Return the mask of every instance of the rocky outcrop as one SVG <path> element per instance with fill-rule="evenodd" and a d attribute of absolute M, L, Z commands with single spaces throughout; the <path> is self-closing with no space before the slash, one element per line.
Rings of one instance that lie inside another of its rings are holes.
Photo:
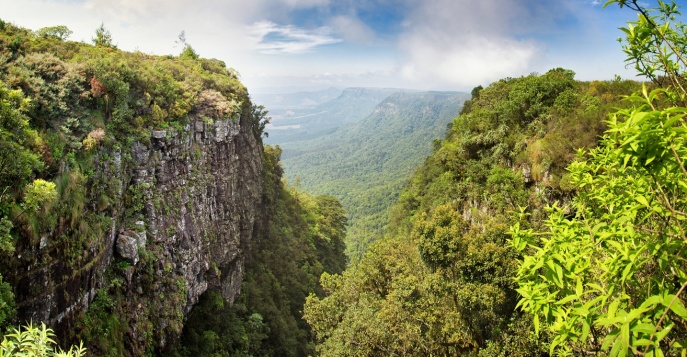
<path fill-rule="evenodd" d="M 19 317 L 25 320 L 46 321 L 61 335 L 72 338 L 76 330 L 89 330 L 88 321 L 97 318 L 92 306 L 97 296 L 108 296 L 110 304 L 100 308 L 118 319 L 117 323 L 121 328 L 128 355 L 142 355 L 152 344 L 162 350 L 180 334 L 185 316 L 206 290 L 211 289 L 221 292 L 226 301 L 232 302 L 239 293 L 243 272 L 244 253 L 249 243 L 261 192 L 262 144 L 252 129 L 249 106 L 244 106 L 243 113 L 232 118 L 208 120 L 208 116 L 192 115 L 186 126 L 150 131 L 148 140 L 139 140 L 115 149 L 104 149 L 95 156 L 95 168 L 89 187 L 92 202 L 106 201 L 111 203 L 99 209 L 92 203 L 94 215 L 105 221 L 101 234 L 83 245 L 71 261 L 65 258 L 65 249 L 58 236 L 41 237 L 40 242 L 19 246 L 15 271 Z"/>

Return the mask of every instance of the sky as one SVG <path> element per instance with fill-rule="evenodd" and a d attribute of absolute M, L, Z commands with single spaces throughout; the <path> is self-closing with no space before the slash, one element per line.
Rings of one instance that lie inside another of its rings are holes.
<path fill-rule="evenodd" d="M 353 87 L 386 87 L 431 90 L 469 91 L 479 85 L 485 86 L 498 79 L 545 72 L 556 67 L 572 69 L 580 80 L 611 79 L 616 75 L 626 78 L 634 78 L 634 72 L 626 67 L 618 39 L 622 34 L 618 29 L 637 17 L 631 10 L 613 5 L 603 9 L 599 1 L 587 0 L 0 0 L 0 19 L 34 30 L 49 26 L 64 25 L 74 32 L 69 40 L 90 42 L 101 22 L 110 31 L 114 42 L 120 49 L 161 55 L 181 53 L 179 35 L 183 30 L 188 44 L 202 57 L 220 59 L 240 73 L 242 81 L 252 93 L 283 93 L 295 91 Z"/>

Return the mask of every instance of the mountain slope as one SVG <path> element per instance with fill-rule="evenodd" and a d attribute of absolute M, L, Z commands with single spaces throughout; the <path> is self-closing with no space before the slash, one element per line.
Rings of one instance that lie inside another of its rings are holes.
<path fill-rule="evenodd" d="M 282 144 L 285 170 L 291 182 L 299 181 L 303 188 L 315 193 L 331 195 L 340 199 L 349 216 L 351 224 L 347 238 L 348 256 L 356 260 L 364 250 L 368 242 L 364 238 L 381 234 L 386 221 L 386 209 L 395 201 L 408 176 L 431 150 L 431 140 L 443 136 L 447 125 L 459 112 L 466 94 L 449 92 L 397 92 L 383 100 L 368 117 L 352 125 L 343 127 L 331 134 L 312 140 L 304 140 Z"/>
<path fill-rule="evenodd" d="M 604 128 L 603 122 L 612 108 L 631 104 L 620 100 L 620 95 L 630 93 L 639 86 L 632 81 L 576 82 L 571 71 L 558 68 L 544 74 L 501 80 L 482 90 L 477 89 L 448 132 L 405 187 L 393 209 L 387 235 L 371 245 L 358 264 L 349 266 L 342 275 L 323 275 L 322 284 L 329 296 L 323 298 L 311 296 L 306 303 L 304 314 L 319 339 L 318 351 L 320 356 L 418 355 L 464 356 L 547 356 L 548 348 L 542 344 L 549 336 L 535 337 L 532 319 L 516 307 L 518 297 L 514 280 L 519 255 L 509 244 L 508 227 L 519 219 L 515 213 L 523 206 L 531 219 L 528 225 L 537 226 L 545 219 L 544 206 L 557 202 L 564 205 L 570 194 L 566 185 L 565 166 L 574 158 L 576 149 L 595 146 Z"/>

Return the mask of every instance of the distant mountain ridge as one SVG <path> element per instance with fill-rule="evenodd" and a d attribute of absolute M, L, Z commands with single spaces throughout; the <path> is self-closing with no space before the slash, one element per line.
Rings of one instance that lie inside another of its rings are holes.
<path fill-rule="evenodd" d="M 341 89 L 331 87 L 325 90 L 317 91 L 303 91 L 292 93 L 255 93 L 251 94 L 252 100 L 255 104 L 263 105 L 268 108 L 290 109 L 297 108 L 310 108 L 334 99 L 343 93 Z"/>
<path fill-rule="evenodd" d="M 407 92 L 408 90 L 389 88 L 360 88 L 356 87 L 345 89 L 332 99 L 310 107 L 300 107 L 287 101 L 289 97 L 295 100 L 302 100 L 303 96 L 291 96 L 287 94 L 281 95 L 283 101 L 273 106 L 265 105 L 272 118 L 272 123 L 266 128 L 270 136 L 264 140 L 269 144 L 282 144 L 288 142 L 303 140 L 311 140 L 324 135 L 331 134 L 342 125 L 359 121 L 370 115 L 377 105 L 392 94 L 399 92 Z"/>

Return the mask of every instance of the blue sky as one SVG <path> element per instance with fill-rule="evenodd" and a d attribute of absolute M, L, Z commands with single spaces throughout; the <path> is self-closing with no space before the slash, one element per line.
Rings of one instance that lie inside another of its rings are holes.
<path fill-rule="evenodd" d="M 185 31 L 187 41 L 201 56 L 221 59 L 240 73 L 242 80 L 252 92 L 279 92 L 355 86 L 467 91 L 507 76 L 516 77 L 561 66 L 576 71 L 578 80 L 611 79 L 616 74 L 626 78 L 634 77 L 633 71 L 626 69 L 620 46 L 616 40 L 622 33 L 617 29 L 637 17 L 632 11 L 611 6 L 603 10 L 598 1 L 588 0 L 193 0 L 0 0 L 0 19 L 36 30 L 44 26 L 65 25 L 74 31 L 71 40 L 90 42 L 96 28 L 104 21 L 119 48 L 157 54 L 177 54 L 182 50 L 176 41 L 180 31 Z"/>

